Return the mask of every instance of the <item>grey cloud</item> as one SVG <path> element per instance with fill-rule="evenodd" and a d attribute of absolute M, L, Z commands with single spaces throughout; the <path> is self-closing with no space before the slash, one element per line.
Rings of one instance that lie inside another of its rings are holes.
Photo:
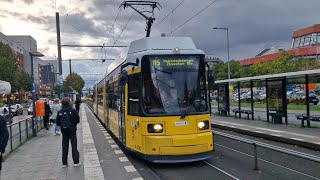
<path fill-rule="evenodd" d="M 34 3 L 34 0 L 23 0 L 23 2 L 27 3 L 25 4 L 30 4 Z"/>

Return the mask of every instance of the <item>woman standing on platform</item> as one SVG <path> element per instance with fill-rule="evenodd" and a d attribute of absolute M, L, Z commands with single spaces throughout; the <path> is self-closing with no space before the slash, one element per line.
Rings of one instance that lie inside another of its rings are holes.
<path fill-rule="evenodd" d="M 59 104 L 59 100 L 57 97 L 54 101 L 54 104 L 52 108 L 52 114 L 51 118 L 55 124 L 54 127 L 54 135 L 60 135 L 59 130 L 60 132 L 60 126 L 57 125 L 56 120 L 58 112 L 61 108 L 61 105 Z"/>

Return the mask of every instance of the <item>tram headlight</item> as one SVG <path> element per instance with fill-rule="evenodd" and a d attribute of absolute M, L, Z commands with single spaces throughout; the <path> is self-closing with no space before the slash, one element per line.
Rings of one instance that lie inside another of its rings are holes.
<path fill-rule="evenodd" d="M 163 124 L 148 124 L 147 129 L 148 129 L 148 133 L 162 133 L 163 131 Z"/>
<path fill-rule="evenodd" d="M 205 130 L 209 129 L 209 121 L 207 120 L 203 121 L 200 121 L 198 122 L 198 126 L 199 130 Z"/>

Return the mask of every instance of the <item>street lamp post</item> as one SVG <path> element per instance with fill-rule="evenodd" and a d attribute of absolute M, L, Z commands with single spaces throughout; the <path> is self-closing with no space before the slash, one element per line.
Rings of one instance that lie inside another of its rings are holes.
<path fill-rule="evenodd" d="M 230 62 L 229 48 L 229 37 L 228 28 L 223 28 L 215 27 L 212 29 L 215 29 L 226 30 L 227 34 L 227 47 L 228 61 L 228 79 L 230 79 L 230 65 L 229 60 Z"/>
<path fill-rule="evenodd" d="M 29 52 L 29 54 L 31 58 L 31 71 L 32 85 L 32 89 L 31 87 L 32 93 L 32 105 L 33 109 L 32 120 L 32 128 L 33 136 L 36 136 L 37 131 L 36 133 L 35 122 L 35 87 L 34 78 L 33 61 L 33 57 L 40 57 L 45 56 L 41 53 L 37 52 Z"/>

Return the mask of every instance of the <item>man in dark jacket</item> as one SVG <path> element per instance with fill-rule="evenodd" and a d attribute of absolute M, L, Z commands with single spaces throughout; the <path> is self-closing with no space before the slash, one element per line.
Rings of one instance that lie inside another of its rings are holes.
<path fill-rule="evenodd" d="M 0 173 L 2 168 L 2 167 L 1 163 L 2 165 L 2 155 L 5 151 L 5 147 L 6 148 L 9 136 L 5 119 L 1 116 L 0 117 Z"/>
<path fill-rule="evenodd" d="M 44 124 L 45 129 L 48 130 L 49 130 L 48 125 L 50 114 L 52 114 L 51 109 L 48 103 L 49 100 L 47 99 L 44 104 L 45 104 L 45 116 L 43 116 Z"/>
<path fill-rule="evenodd" d="M 56 120 L 57 125 L 59 125 L 61 129 L 62 137 L 62 159 L 63 167 L 66 167 L 68 164 L 67 159 L 68 161 L 68 156 L 69 140 L 71 141 L 72 151 L 72 157 L 74 162 L 74 166 L 79 166 L 82 164 L 79 160 L 79 152 L 77 149 L 77 134 L 76 136 L 77 125 L 80 121 L 80 118 L 76 110 L 71 107 L 71 102 L 69 98 L 65 97 L 62 101 L 62 109 L 58 111 L 57 117 Z"/>
<path fill-rule="evenodd" d="M 82 103 L 80 98 L 77 98 L 75 102 L 75 107 L 77 112 L 79 113 L 80 107 L 81 102 Z"/>

